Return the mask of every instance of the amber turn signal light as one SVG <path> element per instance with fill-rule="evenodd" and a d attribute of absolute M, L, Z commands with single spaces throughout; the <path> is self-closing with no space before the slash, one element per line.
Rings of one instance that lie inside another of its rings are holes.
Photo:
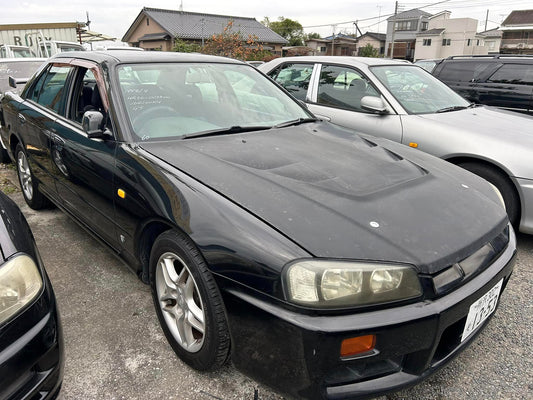
<path fill-rule="evenodd" d="M 376 340 L 376 335 L 366 335 L 364 336 L 356 337 L 343 340 L 341 344 L 341 348 L 340 353 L 341 357 L 348 357 L 368 352 L 374 349 Z"/>

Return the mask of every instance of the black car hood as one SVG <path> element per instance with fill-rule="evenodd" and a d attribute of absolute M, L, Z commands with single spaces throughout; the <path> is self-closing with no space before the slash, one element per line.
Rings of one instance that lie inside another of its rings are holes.
<path fill-rule="evenodd" d="M 327 123 L 312 123 L 299 126 L 240 134 L 183 140 L 178 142 L 160 142 L 142 143 L 141 147 L 235 202 L 273 227 L 315 256 L 342 259 L 396 261 L 415 265 L 423 272 L 432 273 L 467 256 L 503 228 L 506 223 L 505 213 L 494 197 L 487 196 L 486 184 L 476 177 L 431 156 L 412 153 L 416 163 L 402 156 L 413 149 L 381 139 L 359 136 Z"/>

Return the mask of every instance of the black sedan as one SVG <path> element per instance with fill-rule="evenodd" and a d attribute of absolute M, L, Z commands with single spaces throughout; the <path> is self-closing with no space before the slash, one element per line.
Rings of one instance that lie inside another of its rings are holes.
<path fill-rule="evenodd" d="M 0 279 L 0 399 L 54 399 L 60 390 L 63 374 L 63 337 L 54 294 L 48 277 L 44 268 L 31 231 L 23 215 L 13 202 L 0 191 L 0 246 L 1 250 Z"/>
<path fill-rule="evenodd" d="M 486 181 L 445 162 L 387 140 L 361 135 L 316 119 L 307 109 L 252 66 L 233 60 L 197 55 L 121 51 L 72 53 L 57 56 L 27 84 L 21 95 L 7 94 L 2 103 L 4 126 L 2 138 L 16 164 L 26 202 L 35 209 L 54 203 L 105 243 L 151 288 L 156 311 L 167 339 L 181 359 L 199 371 L 220 367 L 230 356 L 235 366 L 260 380 L 303 399 L 368 397 L 416 383 L 457 355 L 486 325 L 512 272 L 516 248 L 515 237 L 497 193 Z"/>

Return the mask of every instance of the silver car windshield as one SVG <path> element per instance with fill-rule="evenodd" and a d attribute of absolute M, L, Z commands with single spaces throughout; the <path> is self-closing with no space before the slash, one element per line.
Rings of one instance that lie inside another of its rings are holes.
<path fill-rule="evenodd" d="M 303 121 L 312 118 L 310 114 L 272 82 L 249 65 L 230 64 L 180 63 L 161 63 L 147 64 L 125 64 L 118 67 L 118 78 L 126 112 L 134 132 L 142 141 L 181 137 L 193 137 L 267 129 L 296 121 Z"/>
<path fill-rule="evenodd" d="M 410 65 L 387 65 L 370 67 L 372 71 L 377 78 L 390 92 L 409 114 L 423 114 L 457 110 L 466 108 L 471 104 L 443 83 L 419 67 Z"/>

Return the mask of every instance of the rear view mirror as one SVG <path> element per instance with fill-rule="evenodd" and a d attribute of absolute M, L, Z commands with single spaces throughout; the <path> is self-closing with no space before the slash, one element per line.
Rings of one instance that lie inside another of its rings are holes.
<path fill-rule="evenodd" d="M 104 136 L 103 126 L 104 122 L 104 116 L 101 112 L 97 111 L 86 111 L 83 115 L 82 122 L 82 126 L 84 131 L 88 136 L 90 138 L 100 138 Z"/>
<path fill-rule="evenodd" d="M 361 108 L 367 111 L 373 112 L 379 114 L 387 114 L 388 112 L 387 106 L 381 97 L 371 96 L 364 96 L 361 100 Z"/>

